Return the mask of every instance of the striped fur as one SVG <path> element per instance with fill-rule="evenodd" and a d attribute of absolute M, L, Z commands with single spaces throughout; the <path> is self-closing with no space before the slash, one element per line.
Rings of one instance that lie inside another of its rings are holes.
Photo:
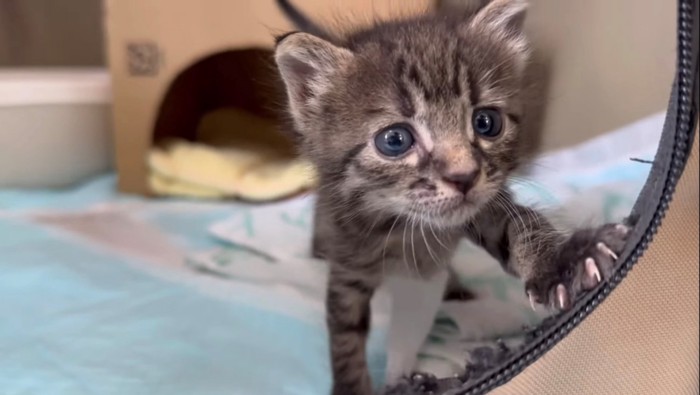
<path fill-rule="evenodd" d="M 460 238 L 468 237 L 501 261 L 507 271 L 522 278 L 536 301 L 547 304 L 563 300 L 559 285 L 563 283 L 569 292 L 561 307 L 565 307 L 581 291 L 591 287 L 589 271 L 581 269 L 589 255 L 598 259 L 602 274 L 606 276 L 613 261 L 591 249 L 592 241 L 601 239 L 617 251 L 625 235 L 614 228 L 580 231 L 570 238 L 555 231 L 540 214 L 513 203 L 503 184 L 520 163 L 524 73 L 529 50 L 520 29 L 525 9 L 523 0 L 492 0 L 468 10 L 426 15 L 411 19 L 386 22 L 345 35 L 345 39 L 329 39 L 301 32 L 287 34 L 277 42 L 275 58 L 287 90 L 291 118 L 300 138 L 300 150 L 317 166 L 320 182 L 315 218 L 314 253 L 330 262 L 327 304 L 327 313 L 333 376 L 333 394 L 364 395 L 372 393 L 365 352 L 370 313 L 369 302 L 377 287 L 388 274 L 428 277 L 448 267 Z M 373 145 L 375 134 L 384 128 L 395 123 L 409 124 L 417 141 L 409 154 L 397 159 L 384 158 Z M 471 116 L 475 108 L 495 108 L 503 116 L 503 134 L 493 139 L 478 137 L 471 126 Z M 465 195 L 445 181 L 449 175 L 469 170 L 479 175 Z"/>

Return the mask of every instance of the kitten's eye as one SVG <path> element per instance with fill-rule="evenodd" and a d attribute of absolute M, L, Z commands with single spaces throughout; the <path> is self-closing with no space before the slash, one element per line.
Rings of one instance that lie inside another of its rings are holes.
<path fill-rule="evenodd" d="M 483 109 L 478 109 L 473 112 L 472 121 L 472 125 L 474 130 L 478 135 L 489 138 L 496 138 L 502 131 L 502 127 L 503 127 L 501 115 L 497 110 L 489 108 L 481 108 Z"/>
<path fill-rule="evenodd" d="M 396 157 L 401 155 L 408 151 L 413 146 L 414 142 L 413 134 L 406 125 L 396 124 L 385 129 L 376 135 L 374 141 L 377 148 L 384 155 L 391 157 Z"/>

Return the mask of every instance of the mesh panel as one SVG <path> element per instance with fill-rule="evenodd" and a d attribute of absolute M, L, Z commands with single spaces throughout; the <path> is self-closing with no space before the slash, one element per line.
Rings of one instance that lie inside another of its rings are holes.
<path fill-rule="evenodd" d="M 698 201 L 699 197 L 698 138 L 693 143 L 692 153 L 663 224 L 650 247 L 625 280 L 584 322 L 554 348 L 509 383 L 490 393 L 499 395 L 516 394 L 559 395 L 564 394 L 582 394 L 609 395 L 630 394 L 668 395 L 698 394 L 699 318 L 699 290 L 698 286 L 699 266 Z"/>

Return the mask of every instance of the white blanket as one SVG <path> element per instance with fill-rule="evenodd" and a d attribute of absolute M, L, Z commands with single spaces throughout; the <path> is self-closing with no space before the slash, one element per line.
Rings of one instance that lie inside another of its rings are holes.
<path fill-rule="evenodd" d="M 497 263 L 484 252 L 464 241 L 453 263 L 466 285 L 481 297 L 474 301 L 440 303 L 446 276 L 440 275 L 428 283 L 408 280 L 393 280 L 379 291 L 373 303 L 373 328 L 388 331 L 386 379 L 391 381 L 412 369 L 447 376 L 461 372 L 472 350 L 490 344 L 499 338 L 511 346 L 520 343 L 523 327 L 535 324 L 546 315 L 545 311 L 531 312 L 520 282 L 502 273 Z M 537 159 L 528 174 L 514 180 L 511 188 L 522 203 L 538 207 L 554 222 L 563 226 L 589 225 L 609 221 L 620 221 L 630 210 L 650 168 L 649 164 L 633 161 L 629 158 L 653 159 L 663 125 L 663 114 L 658 114 L 573 148 L 547 154 Z M 310 254 L 313 195 L 302 198 L 247 210 L 213 225 L 210 233 L 225 245 L 190 255 L 189 262 L 195 267 L 237 280 L 289 286 L 308 296 L 308 302 L 322 310 L 326 271 L 324 262 L 313 259 Z"/>

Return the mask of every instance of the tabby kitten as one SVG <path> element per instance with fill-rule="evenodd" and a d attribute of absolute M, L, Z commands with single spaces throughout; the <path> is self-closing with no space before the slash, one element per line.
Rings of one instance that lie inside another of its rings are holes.
<path fill-rule="evenodd" d="M 364 353 L 370 320 L 370 299 L 386 275 L 400 273 L 426 278 L 449 264 L 460 238 L 467 237 L 499 260 L 505 269 L 523 280 L 531 301 L 566 310 L 581 292 L 589 289 L 608 277 L 626 238 L 627 227 L 611 224 L 566 235 L 555 230 L 539 213 L 514 203 L 504 183 L 520 163 L 523 75 L 528 59 L 528 46 L 521 28 L 527 4 L 520 0 L 493 0 L 472 11 L 430 14 L 411 19 L 383 23 L 336 38 L 315 28 L 282 36 L 276 44 L 275 59 L 286 88 L 290 115 L 300 138 L 300 150 L 317 166 L 320 182 L 316 209 L 314 251 L 329 261 L 330 269 L 326 306 L 333 374 L 333 394 L 364 395 L 373 393 Z M 301 15 L 294 9 L 288 16 L 299 19 Z M 288 12 L 291 6 L 283 0 L 278 1 Z"/>

